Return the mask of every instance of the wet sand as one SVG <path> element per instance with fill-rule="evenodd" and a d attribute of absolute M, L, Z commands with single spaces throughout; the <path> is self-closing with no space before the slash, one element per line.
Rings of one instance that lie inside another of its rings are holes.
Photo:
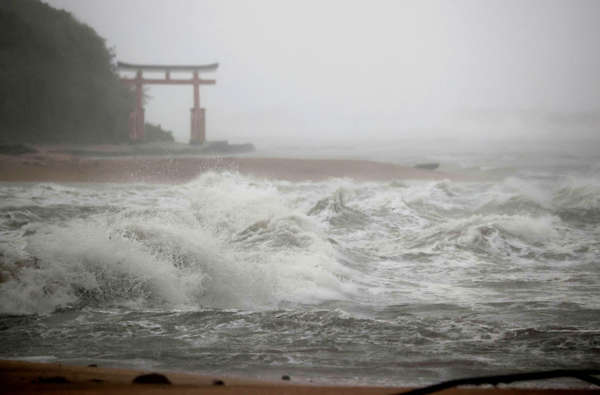
<path fill-rule="evenodd" d="M 465 178 L 443 172 L 420 169 L 387 163 L 357 160 L 301 159 L 229 157 L 223 158 L 197 157 L 124 157 L 105 159 L 91 159 L 62 154 L 34 154 L 30 155 L 12 156 L 0 155 L 0 181 L 20 182 L 125 182 L 180 183 L 190 181 L 207 170 L 226 171 L 234 171 L 263 178 L 269 178 L 293 181 L 316 181 L 338 177 L 346 177 L 361 181 L 382 181 L 398 179 L 422 179 L 429 180 L 450 179 L 457 180 Z"/>
<path fill-rule="evenodd" d="M 151 373 L 137 370 L 65 365 L 56 363 L 40 363 L 17 361 L 0 361 L 0 392 L 20 394 L 30 393 L 59 394 L 144 394 L 282 394 L 298 395 L 303 394 L 325 395 L 334 394 L 368 395 L 400 393 L 409 390 L 404 388 L 321 386 L 293 383 L 293 376 L 291 381 L 270 382 L 220 376 L 204 376 L 187 373 L 161 372 L 172 384 L 134 384 L 133 380 L 140 375 Z M 562 394 L 569 395 L 598 393 L 591 390 L 563 390 L 525 389 L 459 388 L 447 390 L 439 393 L 449 395 L 466 394 L 471 395 L 484 394 L 555 395 Z M 220 385 L 216 385 L 215 380 L 221 380 Z"/>

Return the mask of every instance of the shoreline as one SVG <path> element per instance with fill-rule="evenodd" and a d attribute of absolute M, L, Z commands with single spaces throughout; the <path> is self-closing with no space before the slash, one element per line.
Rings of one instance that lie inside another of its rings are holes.
<path fill-rule="evenodd" d="M 117 369 L 93 365 L 85 366 L 67 365 L 59 363 L 48 363 L 8 360 L 0 360 L 0 382 L 4 393 L 44 393 L 99 394 L 108 393 L 129 395 L 155 393 L 190 394 L 307 394 L 323 395 L 334 394 L 364 395 L 389 394 L 405 392 L 412 388 L 391 387 L 316 385 L 301 383 L 293 383 L 293 376 L 290 381 L 270 381 L 240 378 L 179 372 L 158 372 L 169 380 L 171 384 L 149 383 L 140 384 L 132 382 L 136 377 L 157 372 L 134 369 Z M 506 388 L 473 387 L 451 388 L 440 393 L 451 395 L 466 394 L 473 395 L 480 394 L 559 395 L 580 395 L 598 393 L 598 390 L 587 389 Z"/>
<path fill-rule="evenodd" d="M 300 159 L 278 158 L 236 157 L 212 157 L 184 156 L 175 157 L 163 156 L 159 157 L 145 156 L 120 157 L 96 159 L 79 157 L 66 154 L 26 154 L 18 156 L 0 155 L 0 182 L 74 182 L 117 183 L 140 182 L 173 184 L 189 182 L 206 171 L 236 171 L 242 174 L 262 178 L 292 181 L 320 181 L 332 178 L 350 178 L 360 181 L 425 180 L 444 180 L 466 181 L 467 177 L 431 170 L 427 170 L 387 163 L 362 160 L 342 159 Z"/>
<path fill-rule="evenodd" d="M 77 394 L 100 393 L 134 394 L 143 393 L 196 393 L 209 394 L 213 393 L 248 394 L 324 394 L 343 393 L 361 395 L 389 394 L 391 392 L 402 392 L 408 389 L 395 387 L 337 386 L 314 385 L 305 383 L 294 383 L 293 376 L 290 381 L 273 381 L 234 377 L 227 375 L 206 375 L 187 372 L 178 372 L 132 369 L 110 368 L 95 365 L 83 366 L 14 360 L 0 360 L 0 382 L 5 393 L 70 393 Z M 171 384 L 138 384 L 133 382 L 136 377 L 149 374 L 161 374 L 169 380 Z"/>

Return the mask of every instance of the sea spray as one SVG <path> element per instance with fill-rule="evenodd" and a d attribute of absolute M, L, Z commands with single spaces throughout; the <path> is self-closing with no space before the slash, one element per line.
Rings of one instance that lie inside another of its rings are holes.
<path fill-rule="evenodd" d="M 369 383 L 406 385 L 472 373 L 497 373 L 510 368 L 597 367 L 600 309 L 596 296 L 600 282 L 598 231 L 595 215 L 600 194 L 595 180 L 566 176 L 526 178 L 515 175 L 502 181 L 425 181 L 357 182 L 348 178 L 315 182 L 270 181 L 226 170 L 206 173 L 184 185 L 122 184 L 3 184 L 0 214 L 0 324 L 4 358 L 47 356 L 73 362 L 93 360 L 121 366 L 149 366 L 210 371 L 226 369 L 242 374 L 291 368 L 301 376 L 353 383 L 360 377 Z"/>

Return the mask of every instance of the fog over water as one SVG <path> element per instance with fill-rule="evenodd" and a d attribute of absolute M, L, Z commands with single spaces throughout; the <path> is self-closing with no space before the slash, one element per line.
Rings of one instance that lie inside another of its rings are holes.
<path fill-rule="evenodd" d="M 600 88 L 600 1 L 234 1 L 50 0 L 95 28 L 115 49 L 117 59 L 131 63 L 220 63 L 216 85 L 200 89 L 208 117 L 208 139 L 256 143 L 258 157 L 363 159 L 409 165 L 433 161 L 457 179 L 360 181 L 348 177 L 297 181 L 262 178 L 226 167 L 203 172 L 188 183 L 0 183 L 0 358 L 237 375 L 273 379 L 289 373 L 296 383 L 395 385 L 422 385 L 466 376 L 567 368 L 600 368 Z M 146 119 L 173 129 L 179 141 L 188 141 L 192 88 L 151 87 Z M 571 381 L 536 385 L 573 386 Z"/>
<path fill-rule="evenodd" d="M 319 142 L 324 139 L 339 141 L 424 137 L 514 138 L 555 136 L 573 138 L 596 138 L 600 117 L 600 52 L 600 4 L 596 1 L 406 1 L 204 1 L 112 0 L 98 1 L 50 0 L 51 5 L 64 8 L 92 27 L 112 45 L 119 60 L 132 62 L 188 64 L 220 62 L 219 71 L 209 74 L 217 79 L 217 85 L 201 88 L 202 103 L 207 109 L 208 139 L 229 139 L 233 141 L 270 141 Z M 148 120 L 173 129 L 181 142 L 189 138 L 189 110 L 193 101 L 190 87 L 152 87 L 148 90 L 152 97 L 146 112 Z"/>

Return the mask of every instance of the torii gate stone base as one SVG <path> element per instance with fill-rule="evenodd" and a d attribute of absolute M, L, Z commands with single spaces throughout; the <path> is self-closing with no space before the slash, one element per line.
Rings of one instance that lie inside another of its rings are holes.
<path fill-rule="evenodd" d="M 190 144 L 202 144 L 206 141 L 205 114 L 205 109 L 200 107 L 199 88 L 200 85 L 213 85 L 217 82 L 214 80 L 207 80 L 199 78 L 199 72 L 204 71 L 215 71 L 218 67 L 218 63 L 206 65 L 147 65 L 133 64 L 118 62 L 116 67 L 121 70 L 136 70 L 136 78 L 129 78 L 121 77 L 122 82 L 135 86 L 136 94 L 136 107 L 130 114 L 129 124 L 130 134 L 130 140 L 133 142 L 140 142 L 144 140 L 145 111 L 143 107 L 143 84 L 150 84 L 173 85 L 193 85 L 194 91 L 194 100 L 190 118 Z M 192 78 L 188 79 L 171 79 L 170 72 L 192 72 Z M 157 78 L 143 78 L 143 71 L 154 72 L 165 72 L 165 79 Z"/>

